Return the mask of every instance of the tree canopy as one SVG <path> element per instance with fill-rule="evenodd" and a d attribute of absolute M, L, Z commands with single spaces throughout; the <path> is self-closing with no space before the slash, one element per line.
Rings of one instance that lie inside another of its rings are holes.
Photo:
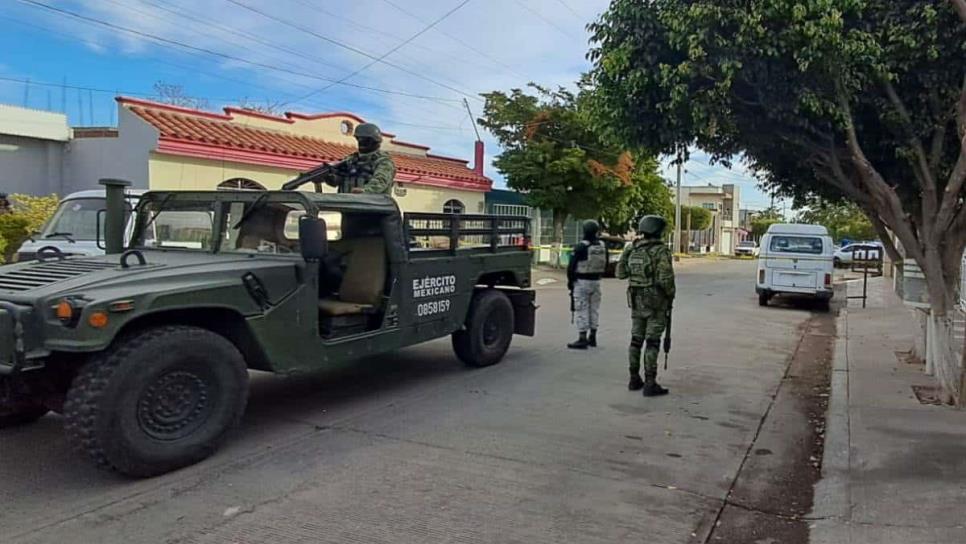
<path fill-rule="evenodd" d="M 496 137 L 502 148 L 493 165 L 505 176 L 508 187 L 525 193 L 531 206 L 554 211 L 555 241 L 559 240 L 566 217 L 600 218 L 610 232 L 624 232 L 643 211 L 652 213 L 667 211 L 661 204 L 662 197 L 670 203 L 666 187 L 657 173 L 657 161 L 650 157 L 604 141 L 586 113 L 587 96 L 562 89 L 552 90 L 531 84 L 532 94 L 516 88 L 507 93 L 496 91 L 484 94 L 485 104 L 480 124 Z"/>
<path fill-rule="evenodd" d="M 867 241 L 877 239 L 877 234 L 869 219 L 858 206 L 850 202 L 843 202 L 829 201 L 825 199 L 814 198 L 809 201 L 808 207 L 800 212 L 796 218 L 796 222 L 823 225 L 828 229 L 831 237 L 837 241 L 845 239 L 856 241 Z"/>
<path fill-rule="evenodd" d="M 767 231 L 770 226 L 777 223 L 783 223 L 784 219 L 776 208 L 770 208 L 755 214 L 750 220 L 752 237 L 759 240 Z"/>
<path fill-rule="evenodd" d="M 602 131 L 616 141 L 666 154 L 693 143 L 723 162 L 742 153 L 766 185 L 780 193 L 802 199 L 812 196 L 851 201 L 867 213 L 880 238 L 889 243 L 887 227 L 898 237 L 907 256 L 916 259 L 925 274 L 934 315 L 944 315 L 952 302 L 966 239 L 966 210 L 963 206 L 966 151 L 966 0 L 826 0 L 811 2 L 792 0 L 616 0 L 592 27 L 593 45 L 588 57 L 595 63 L 590 82 L 595 88 L 591 105 Z"/>

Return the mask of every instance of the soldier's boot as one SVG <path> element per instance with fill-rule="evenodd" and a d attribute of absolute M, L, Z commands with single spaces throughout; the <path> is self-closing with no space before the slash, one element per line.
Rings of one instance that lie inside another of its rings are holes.
<path fill-rule="evenodd" d="M 644 382 L 639 374 L 632 374 L 629 381 L 628 386 L 628 390 L 632 391 L 641 390 L 644 386 Z"/>
<path fill-rule="evenodd" d="M 669 390 L 656 383 L 656 374 L 646 373 L 642 391 L 642 395 L 646 397 L 651 397 L 660 396 L 668 394 Z"/>
<path fill-rule="evenodd" d="M 597 330 L 595 329 L 591 329 L 589 333 L 588 340 L 588 346 L 593 347 L 597 347 Z"/>
<path fill-rule="evenodd" d="M 587 349 L 589 344 L 586 331 L 580 331 L 579 338 L 575 341 L 567 344 L 567 347 L 571 349 Z"/>

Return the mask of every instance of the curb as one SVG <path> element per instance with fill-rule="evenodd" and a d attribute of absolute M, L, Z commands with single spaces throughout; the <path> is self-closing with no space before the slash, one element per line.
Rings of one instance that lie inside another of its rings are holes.
<path fill-rule="evenodd" d="M 848 331 L 848 308 L 843 308 L 837 320 L 837 336 L 834 349 L 829 406 L 826 418 L 825 444 L 822 463 L 822 477 L 816 485 L 811 519 L 835 519 L 847 522 L 851 519 L 850 448 L 849 377 Z M 825 542 L 822 540 L 812 540 L 812 542 Z M 838 542 L 836 539 L 827 542 Z"/>

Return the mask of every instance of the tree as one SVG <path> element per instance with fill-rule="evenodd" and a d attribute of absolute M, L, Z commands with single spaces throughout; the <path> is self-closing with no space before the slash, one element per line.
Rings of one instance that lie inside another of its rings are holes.
<path fill-rule="evenodd" d="M 530 206 L 553 210 L 554 242 L 562 241 L 564 223 L 568 217 L 601 217 L 610 229 L 619 229 L 631 222 L 638 206 L 644 207 L 648 201 L 657 198 L 651 193 L 662 191 L 663 183 L 657 183 L 657 162 L 602 140 L 586 112 L 587 94 L 575 94 L 564 89 L 550 90 L 531 83 L 534 95 L 515 88 L 508 94 L 498 91 L 484 94 L 485 104 L 480 124 L 489 130 L 501 144 L 502 150 L 493 163 L 505 177 L 509 187 L 525 193 Z"/>
<path fill-rule="evenodd" d="M 5 194 L 0 199 L 7 204 L 0 206 L 0 262 L 8 262 L 21 245 L 32 233 L 40 230 L 44 224 L 56 210 L 59 202 L 57 195 L 50 195 L 41 197 L 19 194 L 12 194 L 8 201 Z"/>
<path fill-rule="evenodd" d="M 799 199 L 810 195 L 849 199 L 864 211 L 892 255 L 890 232 L 895 234 L 907 256 L 918 262 L 925 276 L 934 324 L 948 328 L 947 314 L 954 301 L 966 239 L 966 208 L 963 203 L 966 169 L 966 8 L 964 0 L 824 0 L 816 3 L 791 0 L 616 0 L 593 26 L 592 73 L 599 123 L 616 140 L 666 153 L 681 145 L 695 143 L 721 161 L 742 152 L 768 186 Z"/>
<path fill-rule="evenodd" d="M 695 231 L 705 230 L 711 226 L 712 222 L 712 214 L 709 210 L 699 206 L 682 206 L 682 229 L 689 229 Z M 670 216 L 670 222 L 673 226 L 673 216 Z M 670 206 L 672 211 L 673 215 L 673 206 Z"/>
<path fill-rule="evenodd" d="M 642 217 L 651 214 L 669 218 L 673 218 L 673 205 L 671 201 L 671 192 L 663 178 L 658 174 L 658 162 L 655 158 L 645 157 L 635 161 L 635 169 L 630 178 L 631 182 L 628 186 L 619 188 L 606 195 L 600 209 L 599 218 L 603 231 L 620 236 L 634 230 Z"/>
<path fill-rule="evenodd" d="M 204 98 L 193 97 L 186 94 L 182 85 L 171 84 L 161 81 L 156 81 L 153 86 L 155 93 L 158 97 L 158 101 L 164 103 L 187 108 L 205 110 L 210 108 L 208 100 Z"/>
<path fill-rule="evenodd" d="M 877 234 L 871 222 L 861 209 L 853 203 L 844 201 L 834 202 L 818 198 L 814 198 L 809 201 L 808 208 L 800 212 L 796 218 L 796 222 L 822 225 L 828 228 L 831 237 L 837 241 L 844 239 L 857 240 L 871 240 L 876 238 Z"/>
<path fill-rule="evenodd" d="M 754 215 L 751 219 L 751 227 L 752 237 L 759 240 L 767 231 L 770 226 L 777 223 L 783 223 L 784 219 L 776 208 L 770 208 Z"/>
<path fill-rule="evenodd" d="M 238 107 L 244 110 L 251 111 L 268 115 L 278 116 L 284 113 L 284 103 L 281 101 L 276 101 L 268 99 L 258 100 L 253 100 L 246 97 L 239 101 Z"/>

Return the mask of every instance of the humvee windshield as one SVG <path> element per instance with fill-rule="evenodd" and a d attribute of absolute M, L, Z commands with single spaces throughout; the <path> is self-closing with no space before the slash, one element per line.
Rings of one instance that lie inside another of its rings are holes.
<path fill-rule="evenodd" d="M 299 254 L 298 229 L 298 218 L 306 213 L 302 202 L 278 202 L 263 198 L 234 201 L 218 200 L 179 199 L 170 194 L 145 200 L 139 209 L 137 232 L 132 242 L 133 247 L 152 249 L 178 249 L 226 252 L 282 254 Z"/>

